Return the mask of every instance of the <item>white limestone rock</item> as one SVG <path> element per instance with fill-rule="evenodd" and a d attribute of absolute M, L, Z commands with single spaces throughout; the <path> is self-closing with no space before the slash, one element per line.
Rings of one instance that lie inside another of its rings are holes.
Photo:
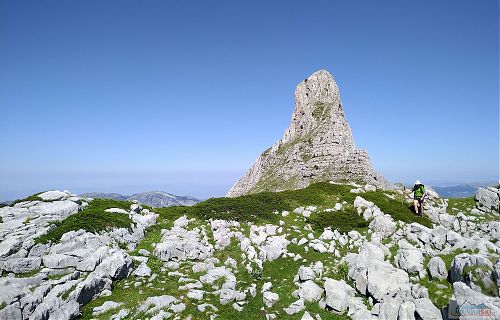
<path fill-rule="evenodd" d="M 41 199 L 45 201 L 64 200 L 70 197 L 70 194 L 68 193 L 63 192 L 56 190 L 52 190 L 54 191 L 48 191 L 38 194 L 37 196 L 41 198 Z"/>
<path fill-rule="evenodd" d="M 304 310 L 305 309 L 305 305 L 303 300 L 301 299 L 299 299 L 286 308 L 284 308 L 284 310 L 288 315 L 292 315 L 300 312 Z"/>
<path fill-rule="evenodd" d="M 142 277 L 147 277 L 151 276 L 152 271 L 151 269 L 146 263 L 142 262 L 136 270 L 134 270 L 132 274 L 135 276 Z"/>
<path fill-rule="evenodd" d="M 440 257 L 436 256 L 436 257 L 431 258 L 428 265 L 428 269 L 430 274 L 432 278 L 441 280 L 446 279 L 448 275 L 448 271 L 447 270 L 446 265 L 442 259 Z"/>
<path fill-rule="evenodd" d="M 97 316 L 101 314 L 105 313 L 111 310 L 116 309 L 123 305 L 123 303 L 119 303 L 114 301 L 106 301 L 100 306 L 96 307 L 91 310 L 93 311 L 92 314 L 93 316 Z"/>
<path fill-rule="evenodd" d="M 418 272 L 423 269 L 423 263 L 424 259 L 422 254 L 419 250 L 415 249 L 402 249 L 400 248 L 397 252 L 396 259 L 395 257 L 397 267 L 398 267 L 406 271 L 411 273 Z"/>
<path fill-rule="evenodd" d="M 432 302 L 432 301 L 426 298 L 422 298 L 420 299 L 416 299 L 414 302 L 415 308 L 415 312 L 418 316 L 419 318 L 417 319 L 428 320 L 442 320 L 442 316 L 440 311 Z"/>
<path fill-rule="evenodd" d="M 41 259 L 38 257 L 27 257 L 25 258 L 13 258 L 6 260 L 0 261 L 0 270 L 8 272 L 12 272 L 17 274 L 21 273 L 25 273 L 34 271 L 40 268 L 41 264 Z"/>
<path fill-rule="evenodd" d="M 271 308 L 275 303 L 279 301 L 279 295 L 270 291 L 265 291 L 263 294 L 263 301 L 265 305 L 269 308 Z"/>
<path fill-rule="evenodd" d="M 327 306 L 337 313 L 342 314 L 346 311 L 351 302 L 351 301 L 355 294 L 355 289 L 348 285 L 344 280 L 340 280 L 340 281 L 328 278 L 326 278 L 324 285 L 326 297 L 325 301 Z"/>
<path fill-rule="evenodd" d="M 384 238 L 391 236 L 396 230 L 396 224 L 390 215 L 380 215 L 375 217 L 369 225 L 369 229 L 373 232 L 380 235 L 383 239 Z"/>
<path fill-rule="evenodd" d="M 322 288 L 314 282 L 310 280 L 309 280 L 302 283 L 300 283 L 298 293 L 299 298 L 300 298 L 307 302 L 318 302 L 321 298 L 323 294 L 323 288 Z"/>

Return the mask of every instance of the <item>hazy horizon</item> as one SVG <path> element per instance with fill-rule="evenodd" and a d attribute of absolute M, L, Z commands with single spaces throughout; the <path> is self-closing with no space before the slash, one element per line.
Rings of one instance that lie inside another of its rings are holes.
<path fill-rule="evenodd" d="M 244 172 L 234 171 L 236 172 L 186 173 L 175 172 L 123 174 L 111 173 L 98 173 L 81 176 L 71 174 L 39 176 L 37 177 L 44 182 L 32 183 L 30 189 L 25 189 L 26 182 L 20 180 L 18 186 L 12 184 L 9 190 L 0 187 L 0 202 L 18 199 L 46 190 L 68 190 L 77 194 L 92 192 L 117 193 L 127 195 L 150 191 L 162 191 L 181 196 L 192 196 L 201 200 L 213 197 L 219 197 L 224 196 L 231 186 Z M 466 184 L 488 184 L 492 185 L 498 183 L 493 179 L 487 179 L 471 181 L 431 180 L 419 178 L 424 183 L 430 186 L 450 186 Z M 389 180 L 394 183 L 403 183 L 410 186 L 415 180 L 407 179 L 405 180 Z M 216 184 L 203 182 L 216 180 L 221 183 Z M 34 175 L 26 175 L 31 179 Z"/>
<path fill-rule="evenodd" d="M 357 146 L 368 151 L 374 168 L 390 181 L 411 184 L 416 178 L 433 185 L 499 181 L 499 5 L 497 1 L 474 1 L 460 0 L 404 2 L 391 0 L 373 2 L 289 1 L 243 3 L 228 1 L 214 3 L 176 2 L 108 2 L 91 0 L 83 2 L 51 1 L 51 5 L 38 1 L 0 1 L 0 113 L 2 121 L 0 128 L 0 201 L 15 199 L 48 189 L 67 189 L 73 192 L 139 192 L 157 189 L 176 194 L 204 198 L 223 195 L 252 164 L 258 155 L 283 136 L 293 110 L 295 85 L 318 69 L 328 69 L 339 85 L 342 103 Z"/>

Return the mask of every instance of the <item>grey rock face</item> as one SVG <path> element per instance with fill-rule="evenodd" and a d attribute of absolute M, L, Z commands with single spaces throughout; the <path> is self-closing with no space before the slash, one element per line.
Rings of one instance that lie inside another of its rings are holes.
<path fill-rule="evenodd" d="M 399 306 L 398 315 L 398 320 L 413 320 L 415 319 L 414 315 L 415 311 L 415 307 L 414 303 L 410 301 L 406 301 Z"/>
<path fill-rule="evenodd" d="M 441 279 L 446 279 L 448 275 L 448 270 L 447 272 L 446 266 L 443 260 L 439 257 L 435 257 L 431 258 L 428 265 L 428 269 L 430 274 L 432 278 Z"/>
<path fill-rule="evenodd" d="M 37 196 L 43 200 L 47 200 L 51 201 L 58 200 L 64 200 L 70 197 L 70 193 L 68 192 L 62 192 L 57 190 L 53 190 L 51 191 L 47 191 L 37 195 Z"/>
<path fill-rule="evenodd" d="M 491 188 L 478 188 L 475 197 L 476 204 L 476 208 L 484 212 L 493 212 L 500 213 L 500 189 L 489 187 Z"/>
<path fill-rule="evenodd" d="M 268 291 L 267 291 L 263 293 L 263 301 L 266 306 L 270 308 L 271 307 L 277 302 L 279 301 L 279 295 L 275 293 Z"/>
<path fill-rule="evenodd" d="M 41 259 L 38 257 L 32 257 L 28 258 L 15 258 L 3 261 L 0 261 L 0 270 L 4 270 L 4 271 L 16 273 L 16 274 L 30 272 L 38 269 L 41 265 Z"/>
<path fill-rule="evenodd" d="M 213 252 L 213 246 L 200 239 L 200 234 L 198 230 L 194 230 L 188 231 L 184 228 L 189 222 L 186 217 L 181 217 L 176 220 L 172 229 L 168 230 L 163 234 L 162 241 L 156 245 L 153 254 L 160 259 L 164 261 L 168 261 L 173 259 L 182 260 L 200 260 L 205 259 L 211 256 Z"/>
<path fill-rule="evenodd" d="M 130 256 L 125 252 L 120 250 L 114 249 L 109 250 L 109 256 L 103 260 L 94 271 L 112 279 L 120 279 L 124 278 L 128 276 L 132 269 L 132 260 Z"/>
<path fill-rule="evenodd" d="M 95 272 L 91 272 L 84 281 L 78 284 L 75 290 L 71 294 L 69 299 L 74 300 L 83 305 L 86 304 L 92 300 L 97 297 L 102 290 L 111 288 L 111 280 Z"/>
<path fill-rule="evenodd" d="M 322 296 L 323 292 L 323 288 L 322 288 L 312 281 L 310 280 L 303 283 L 301 283 L 298 292 L 299 297 L 308 302 L 316 302 L 320 300 Z"/>
<path fill-rule="evenodd" d="M 9 237 L 1 242 L 0 243 L 0 257 L 6 257 L 16 251 L 21 247 L 22 243 L 18 238 L 13 237 Z"/>
<path fill-rule="evenodd" d="M 298 300 L 290 305 L 289 307 L 285 308 L 284 307 L 284 311 L 289 315 L 292 315 L 300 312 L 305 309 L 305 305 L 303 300 L 301 299 Z"/>
<path fill-rule="evenodd" d="M 355 294 L 355 290 L 347 284 L 346 284 L 344 280 L 339 281 L 334 279 L 326 278 L 324 283 L 326 298 L 326 305 L 336 312 L 341 314 L 346 311 L 351 301 Z"/>
<path fill-rule="evenodd" d="M 70 267 L 74 267 L 81 261 L 76 257 L 72 256 L 63 254 L 53 254 L 51 255 L 43 256 L 43 263 L 45 267 L 55 269 L 60 269 Z"/>
<path fill-rule="evenodd" d="M 377 255 L 369 255 L 370 250 L 363 250 L 358 254 L 347 254 L 344 258 L 349 267 L 349 277 L 355 280 L 356 289 L 363 294 L 369 293 L 376 301 L 381 301 L 388 298 L 396 297 L 396 296 L 405 298 L 411 296 L 411 288 L 408 274 L 403 270 L 393 267 L 389 262 L 383 261 L 383 257 L 377 257 Z M 391 278 L 391 282 L 386 280 Z"/>
<path fill-rule="evenodd" d="M 297 87 L 295 93 L 295 108 L 290 126 L 285 132 L 283 138 L 261 154 L 249 170 L 229 191 L 227 195 L 231 197 L 262 191 L 272 191 L 302 188 L 308 186 L 311 182 L 334 180 L 364 181 L 375 186 L 384 187 L 388 185 L 385 179 L 373 171 L 367 152 L 363 150 L 356 149 L 350 128 L 345 118 L 338 87 L 331 74 L 325 70 L 319 70 L 303 81 Z"/>
<path fill-rule="evenodd" d="M 480 254 L 473 254 L 463 253 L 454 257 L 450 271 L 450 277 L 452 282 L 455 282 L 464 280 L 463 277 L 464 269 L 467 267 L 474 267 L 478 266 L 480 267 L 487 268 L 492 271 L 493 265 L 490 260 L 486 257 Z"/>
<path fill-rule="evenodd" d="M 378 301 L 383 300 L 386 296 L 393 297 L 397 295 L 402 296 L 410 296 L 410 291 L 409 278 L 407 273 L 402 270 L 395 268 L 389 263 L 374 260 L 369 266 L 367 275 L 368 279 L 367 288 L 368 292 Z M 391 279 L 390 283 L 387 279 Z"/>
<path fill-rule="evenodd" d="M 408 272 L 412 273 L 413 272 L 417 272 L 423 269 L 423 261 L 424 259 L 422 254 L 419 250 L 415 249 L 399 249 L 396 256 L 396 264 L 399 268 L 403 269 Z"/>
<path fill-rule="evenodd" d="M 396 230 L 396 224 L 390 215 L 381 215 L 375 217 L 370 224 L 369 227 L 373 232 L 378 234 L 382 236 L 383 238 L 391 236 Z"/>
<path fill-rule="evenodd" d="M 466 285 L 465 283 L 461 282 L 456 282 L 453 284 L 454 292 L 454 299 L 450 302 L 450 306 L 456 308 L 457 306 L 461 306 L 465 304 L 476 305 L 476 306 L 483 305 L 485 309 L 491 311 L 491 315 L 482 317 L 481 318 L 490 320 L 497 319 L 498 315 L 500 315 L 500 298 L 496 297 L 490 297 L 473 290 Z M 461 315 L 459 319 L 470 319 L 470 315 Z"/>
<path fill-rule="evenodd" d="M 133 273 L 133 275 L 140 277 L 148 277 L 150 276 L 152 271 L 151 270 L 147 265 L 145 262 L 142 262 Z"/>
<path fill-rule="evenodd" d="M 416 312 L 417 315 L 418 313 L 418 319 L 427 320 L 438 320 L 442 319 L 442 316 L 440 311 L 432 302 L 432 301 L 426 298 L 422 298 L 414 301 Z"/>

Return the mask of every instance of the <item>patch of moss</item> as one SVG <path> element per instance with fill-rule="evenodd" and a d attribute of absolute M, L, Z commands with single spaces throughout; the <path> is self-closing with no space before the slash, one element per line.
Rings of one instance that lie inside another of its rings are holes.
<path fill-rule="evenodd" d="M 314 109 L 312 113 L 312 115 L 315 119 L 316 121 L 320 121 L 323 116 L 328 108 L 329 106 L 329 104 L 321 102 L 317 102 L 315 103 L 314 104 Z"/>

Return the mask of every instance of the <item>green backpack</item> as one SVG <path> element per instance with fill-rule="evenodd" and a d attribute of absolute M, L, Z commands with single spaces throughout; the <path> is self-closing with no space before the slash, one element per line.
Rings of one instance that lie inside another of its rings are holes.
<path fill-rule="evenodd" d="M 422 184 L 418 185 L 415 185 L 413 189 L 414 193 L 414 197 L 416 198 L 420 198 L 424 196 L 425 192 L 424 185 Z"/>

